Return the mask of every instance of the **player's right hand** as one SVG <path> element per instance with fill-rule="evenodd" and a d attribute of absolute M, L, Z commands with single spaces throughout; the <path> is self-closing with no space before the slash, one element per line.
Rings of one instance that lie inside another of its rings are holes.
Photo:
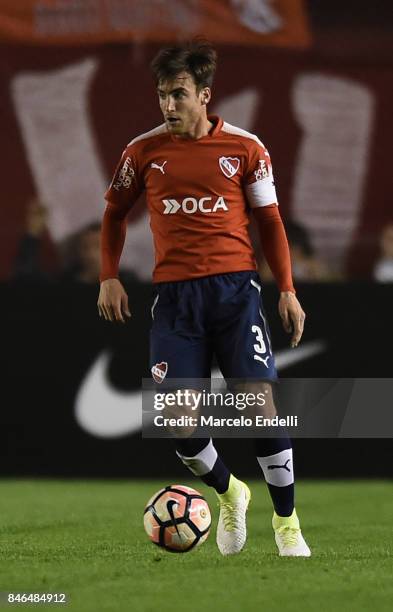
<path fill-rule="evenodd" d="M 125 317 L 131 317 L 128 304 L 128 296 L 119 280 L 115 278 L 113 279 L 108 279 L 101 282 L 99 296 L 97 304 L 100 317 L 104 317 L 108 321 L 118 321 L 125 323 Z"/>

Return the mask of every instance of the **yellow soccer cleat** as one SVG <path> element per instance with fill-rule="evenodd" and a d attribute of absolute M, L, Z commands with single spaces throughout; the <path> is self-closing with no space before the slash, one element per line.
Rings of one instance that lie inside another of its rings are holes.
<path fill-rule="evenodd" d="M 295 509 L 290 517 L 280 517 L 274 512 L 272 521 L 272 525 L 275 533 L 275 539 L 279 552 L 280 556 L 311 557 L 311 552 L 301 533 L 299 521 Z"/>
<path fill-rule="evenodd" d="M 223 494 L 217 494 L 219 500 L 220 512 L 217 530 L 216 539 L 219 550 L 224 555 L 238 554 L 244 546 L 247 537 L 246 522 L 246 514 L 251 497 L 251 492 L 246 484 L 231 475 L 227 492 Z"/>

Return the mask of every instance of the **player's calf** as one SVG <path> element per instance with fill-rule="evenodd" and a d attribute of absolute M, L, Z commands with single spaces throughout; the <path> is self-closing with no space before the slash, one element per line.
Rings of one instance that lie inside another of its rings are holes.
<path fill-rule="evenodd" d="M 190 470 L 193 474 L 200 477 L 203 482 L 215 489 L 219 501 L 220 511 L 216 539 L 219 550 L 224 555 L 236 554 L 241 551 L 245 543 L 247 534 L 246 527 L 246 514 L 251 495 L 247 485 L 234 477 L 229 471 L 219 456 L 211 440 L 190 438 L 190 439 L 176 439 L 177 453 L 181 460 Z"/>
<path fill-rule="evenodd" d="M 190 438 L 197 428 L 199 413 L 199 398 L 200 394 L 198 391 L 190 389 L 179 389 L 175 391 L 166 393 L 164 402 L 165 406 L 163 412 L 164 423 L 167 430 L 176 438 Z"/>

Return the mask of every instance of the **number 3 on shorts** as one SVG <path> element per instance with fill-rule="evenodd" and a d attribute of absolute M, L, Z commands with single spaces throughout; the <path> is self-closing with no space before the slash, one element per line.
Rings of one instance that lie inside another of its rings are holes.
<path fill-rule="evenodd" d="M 253 346 L 255 353 L 259 354 L 259 355 L 263 354 L 267 352 L 267 349 L 266 344 L 263 337 L 262 328 L 257 325 L 252 325 L 251 330 L 252 332 L 256 334 L 256 342 Z M 261 360 L 259 356 L 258 355 L 254 355 L 254 359 Z"/>

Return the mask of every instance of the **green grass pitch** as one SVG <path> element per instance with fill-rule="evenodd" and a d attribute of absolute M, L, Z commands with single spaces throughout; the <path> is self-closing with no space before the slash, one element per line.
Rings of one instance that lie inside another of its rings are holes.
<path fill-rule="evenodd" d="M 206 496 L 213 513 L 213 528 L 208 540 L 201 548 L 186 554 L 173 554 L 163 551 L 149 542 L 143 530 L 142 515 L 145 502 L 158 489 L 172 482 L 140 481 L 8 481 L 0 481 L 0 591 L 66 592 L 71 600 L 65 609 L 83 612 L 171 612 L 183 610 L 190 612 L 251 612 L 385 611 L 393 609 L 393 492 L 391 483 L 380 481 L 299 482 L 297 488 L 297 507 L 304 533 L 313 553 L 311 559 L 280 559 L 277 554 L 270 524 L 271 508 L 266 488 L 262 481 L 250 482 L 253 496 L 248 515 L 248 542 L 242 554 L 227 558 L 221 557 L 215 545 L 215 530 L 217 507 L 212 491 L 195 480 L 182 482 L 197 488 Z M 35 607 L 27 604 L 13 607 L 20 609 Z M 43 608 L 57 609 L 64 606 L 47 605 Z"/>

